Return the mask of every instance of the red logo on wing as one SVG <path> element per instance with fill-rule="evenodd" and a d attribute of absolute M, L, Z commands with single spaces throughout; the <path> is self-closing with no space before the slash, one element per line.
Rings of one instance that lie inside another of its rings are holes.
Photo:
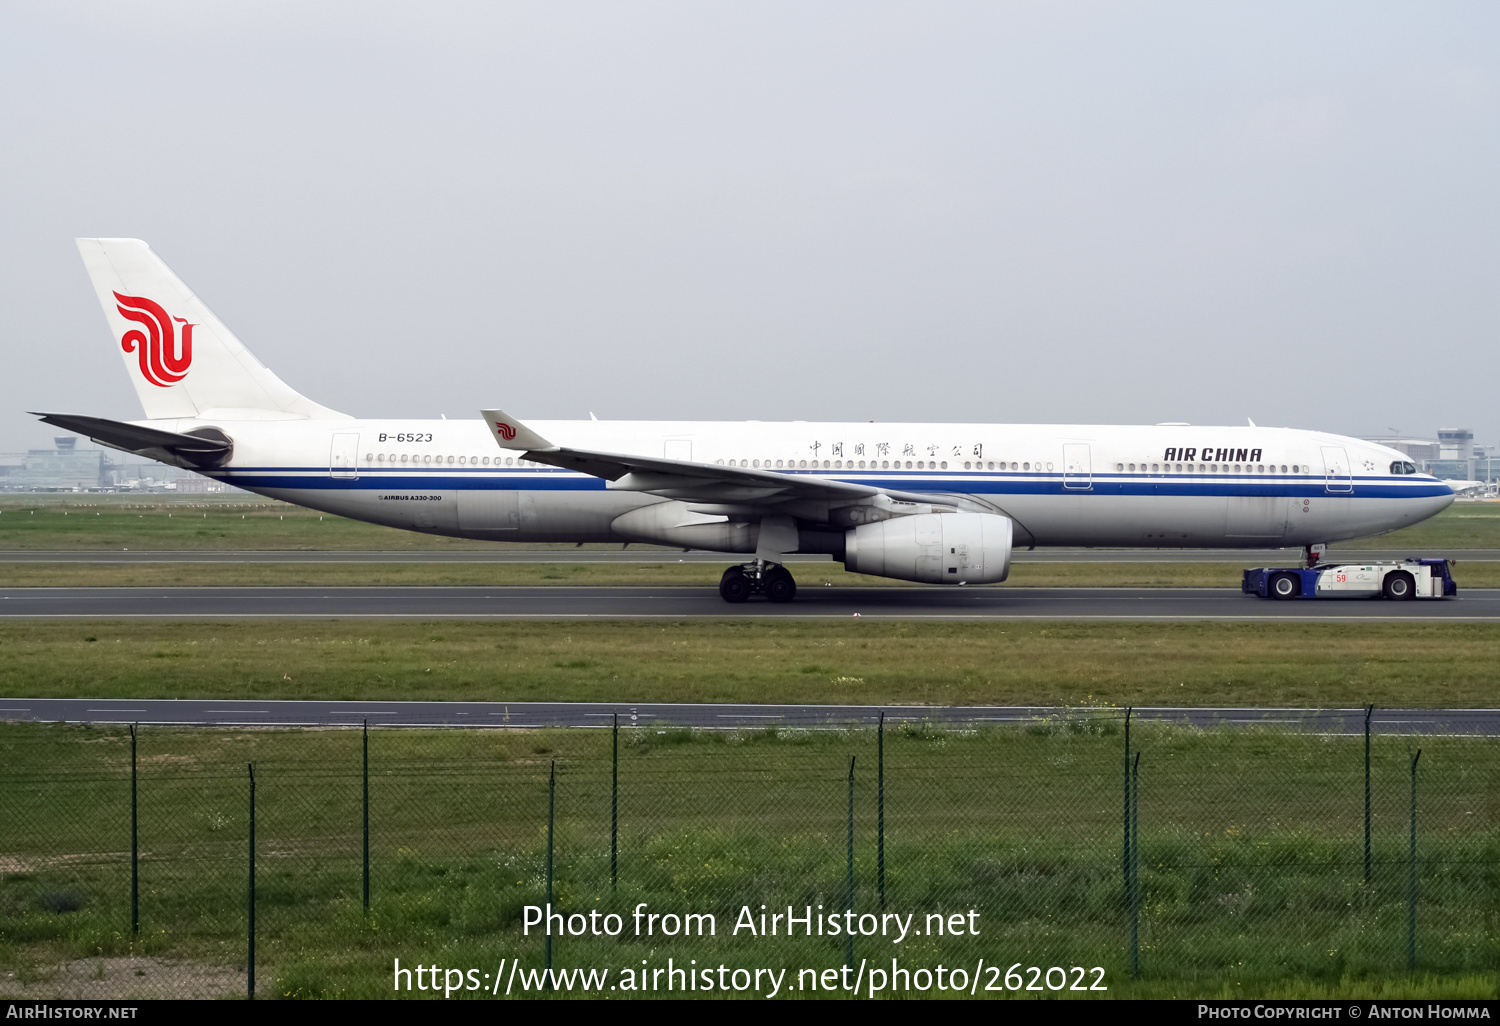
<path fill-rule="evenodd" d="M 137 352 L 141 373 L 149 382 L 160 387 L 168 387 L 184 379 L 192 361 L 192 331 L 195 326 L 184 319 L 171 316 L 158 304 L 147 298 L 126 296 L 114 292 L 120 315 L 144 326 L 147 330 L 130 329 L 121 337 L 122 349 L 128 353 Z M 183 325 L 179 341 L 174 328 L 173 321 Z"/>
<path fill-rule="evenodd" d="M 510 441 L 514 439 L 516 435 L 516 429 L 507 423 L 497 422 L 496 429 L 501 438 L 506 441 Z"/>

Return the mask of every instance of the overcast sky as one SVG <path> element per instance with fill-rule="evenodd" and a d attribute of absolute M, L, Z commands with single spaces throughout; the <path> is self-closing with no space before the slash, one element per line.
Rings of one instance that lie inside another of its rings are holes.
<path fill-rule="evenodd" d="M 24 415 L 31 408 L 138 419 L 142 414 L 72 243 L 74 236 L 142 237 L 288 383 L 321 403 L 357 415 L 472 417 L 492 403 L 525 418 L 599 418 L 1262 423 L 1362 434 L 1470 425 L 1483 443 L 1500 442 L 1500 4 L 1476 3 L 774 3 L 85 3 L 9 1 L 0 7 L 0 297 L 4 311 L 0 449 L 46 445 L 55 432 Z"/>

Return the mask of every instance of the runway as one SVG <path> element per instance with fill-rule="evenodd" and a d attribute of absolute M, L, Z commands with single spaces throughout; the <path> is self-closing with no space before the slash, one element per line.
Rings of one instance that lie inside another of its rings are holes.
<path fill-rule="evenodd" d="M 1131 621 L 1403 621 L 1500 622 L 1500 589 L 1472 589 L 1450 599 L 1397 602 L 1375 599 L 1270 601 L 1222 588 L 940 588 L 932 587 L 802 588 L 793 604 L 777 605 L 758 599 L 736 606 L 721 601 L 715 588 L 658 586 L 600 587 L 260 587 L 0 588 L 0 618 L 165 619 L 316 618 L 493 619 L 843 619 Z"/>
<path fill-rule="evenodd" d="M 185 700 L 0 699 L 0 719 L 15 722 L 63 722 L 104 724 L 278 726 L 477 727 L 528 729 L 551 727 L 608 729 L 617 721 L 624 728 L 660 728 L 684 726 L 709 729 L 741 729 L 763 727 L 829 728 L 877 724 L 882 714 L 889 725 L 917 722 L 970 726 L 1038 723 L 1063 719 L 1123 720 L 1124 709 L 1089 709 L 1030 706 L 977 707 L 518 702 Z M 1354 734 L 1364 731 L 1364 709 L 1311 710 L 1307 709 L 1145 707 L 1131 713 L 1135 722 L 1169 722 L 1201 727 L 1274 726 L 1331 733 Z M 1370 719 L 1373 734 L 1440 734 L 1500 736 L 1500 710 L 1376 709 Z"/>
<path fill-rule="evenodd" d="M 112 564 L 199 563 L 389 563 L 396 564 L 495 563 L 700 563 L 728 565 L 747 557 L 713 552 L 634 548 L 612 549 L 591 548 L 529 549 L 495 548 L 491 549 L 342 551 L 320 550 L 0 550 L 0 563 L 58 562 Z M 1279 549 L 1042 549 L 1013 552 L 1013 562 L 1062 563 L 1106 562 L 1110 563 L 1197 562 L 1233 563 L 1246 567 L 1299 565 L 1301 550 Z M 1326 554 L 1326 561 L 1358 562 L 1380 560 L 1400 560 L 1420 553 L 1394 549 L 1335 549 Z M 1441 554 L 1460 561 L 1500 561 L 1500 549 L 1449 550 Z M 830 563 L 828 555 L 792 554 L 785 557 L 787 563 Z"/>

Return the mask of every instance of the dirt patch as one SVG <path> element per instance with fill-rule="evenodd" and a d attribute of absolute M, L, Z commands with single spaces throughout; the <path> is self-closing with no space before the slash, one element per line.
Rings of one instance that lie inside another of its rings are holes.
<path fill-rule="evenodd" d="M 31 1000 L 40 999 L 205 999 L 244 996 L 246 983 L 243 969 L 148 957 L 127 956 L 80 959 L 52 966 L 38 966 L 26 971 L 8 971 L 0 975 L 0 997 Z"/>
<path fill-rule="evenodd" d="M 129 852 L 112 852 L 51 855 L 0 855 L 0 874 L 32 873 L 59 866 L 82 864 L 105 864 L 128 859 Z"/>

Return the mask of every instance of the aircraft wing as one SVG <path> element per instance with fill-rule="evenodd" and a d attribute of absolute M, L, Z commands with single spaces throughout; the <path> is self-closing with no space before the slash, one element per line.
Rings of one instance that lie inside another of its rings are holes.
<path fill-rule="evenodd" d="M 696 503 L 765 506 L 803 500 L 836 503 L 854 503 L 880 496 L 911 503 L 953 502 L 955 498 L 924 493 L 902 492 L 802 473 L 789 473 L 580 449 L 555 445 L 499 409 L 481 412 L 499 446 L 522 453 L 525 459 L 599 477 L 609 482 L 608 487 L 643 492 Z"/>

